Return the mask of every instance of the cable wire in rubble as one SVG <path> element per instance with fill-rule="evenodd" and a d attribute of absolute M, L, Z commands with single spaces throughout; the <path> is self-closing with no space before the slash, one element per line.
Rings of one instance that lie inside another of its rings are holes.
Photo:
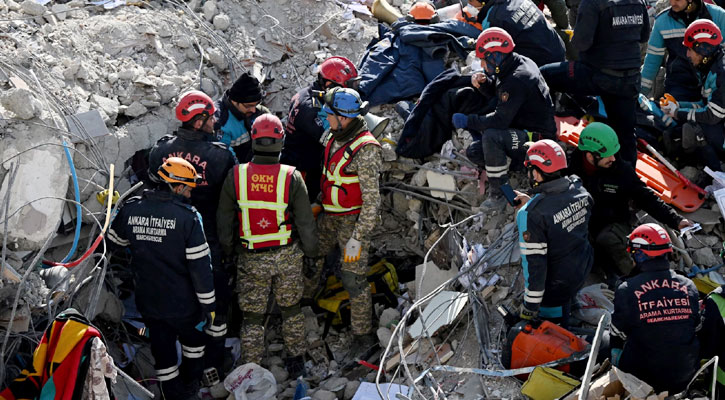
<path fill-rule="evenodd" d="M 479 267 L 491 259 L 493 255 L 513 251 L 515 244 L 507 242 L 507 238 L 515 229 L 515 225 L 510 229 L 505 231 L 489 246 L 487 251 L 476 263 L 469 268 L 460 272 L 455 276 L 444 282 L 435 289 L 415 302 L 407 311 L 393 331 L 392 336 L 398 335 L 398 350 L 401 364 L 396 368 L 392 381 L 402 368 L 405 375 L 417 394 L 423 398 L 427 398 L 419 387 L 420 377 L 414 377 L 409 369 L 403 339 L 406 333 L 401 330 L 407 326 L 406 322 L 415 311 L 461 277 L 467 274 L 472 275 L 490 270 L 485 268 L 479 272 Z M 471 285 L 469 285 L 468 292 L 470 310 L 465 313 L 472 311 L 476 334 L 480 349 L 481 362 L 490 365 L 492 360 L 487 348 L 487 344 L 490 340 L 487 326 L 478 326 L 482 323 L 488 326 L 488 311 L 484 303 L 479 300 Z M 457 230 L 458 227 L 474 218 L 482 216 L 477 214 L 468 217 L 457 223 L 445 225 L 446 229 L 426 253 L 423 264 L 424 271 L 421 275 L 424 276 L 430 254 L 449 232 L 460 234 Z M 384 366 L 394 340 L 391 340 L 386 347 L 379 365 Z M 436 360 L 440 364 L 437 353 L 438 347 L 433 344 L 430 334 L 422 336 L 429 340 Z M 441 390 L 440 384 L 429 374 L 437 369 L 430 369 L 425 371 L 430 384 L 435 384 Z M 381 396 L 380 379 L 383 370 L 382 366 L 376 377 L 376 385 Z M 426 325 L 436 321 L 425 321 L 419 317 L 419 321 L 423 324 L 423 332 L 427 332 Z M 446 339 L 440 343 L 445 343 L 453 332 L 460 320 L 454 326 Z M 470 317 L 467 325 L 465 335 L 467 335 L 470 324 Z M 478 321 L 479 315 L 483 313 L 483 321 Z M 417 288 L 417 293 L 422 293 L 420 284 Z M 451 304 L 444 303 L 439 307 L 447 307 Z M 436 319 L 441 318 L 444 313 L 440 313 Z M 409 350 L 410 354 L 416 350 Z M 435 397 L 437 392 L 433 391 Z M 471 282 L 476 280 L 471 278 Z M 431 315 L 436 315 L 434 311 Z M 502 243 L 508 243 L 503 246 Z"/>

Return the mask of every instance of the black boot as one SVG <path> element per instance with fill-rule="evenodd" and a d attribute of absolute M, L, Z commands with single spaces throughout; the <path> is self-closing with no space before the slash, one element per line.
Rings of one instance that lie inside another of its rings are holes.
<path fill-rule="evenodd" d="M 303 378 L 307 376 L 304 358 L 301 354 L 300 356 L 288 357 L 285 360 L 286 368 L 289 374 L 289 378 L 294 380 L 301 376 L 304 377 Z"/>

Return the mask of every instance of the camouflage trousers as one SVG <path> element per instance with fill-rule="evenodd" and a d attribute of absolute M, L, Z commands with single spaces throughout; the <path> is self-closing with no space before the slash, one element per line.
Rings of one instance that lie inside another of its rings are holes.
<path fill-rule="evenodd" d="M 363 239 L 361 243 L 361 255 L 358 261 L 348 263 L 341 259 L 341 271 L 355 274 L 358 278 L 357 282 L 363 282 L 357 287 L 350 287 L 356 285 L 343 277 L 342 281 L 344 289 L 351 294 L 350 300 L 351 316 L 351 327 L 353 334 L 362 335 L 371 333 L 372 323 L 371 319 L 372 311 L 372 300 L 370 286 L 367 282 L 367 274 L 369 270 L 368 261 L 369 240 Z M 357 215 L 348 215 L 336 216 L 322 213 L 318 218 L 319 245 L 320 255 L 324 256 L 334 249 L 335 245 L 339 246 L 342 250 L 342 257 L 344 258 L 344 248 L 351 237 L 357 221 Z M 353 297 L 351 293 L 361 293 Z M 318 266 L 318 270 L 322 268 Z"/>
<path fill-rule="evenodd" d="M 240 308 L 245 313 L 245 321 L 241 330 L 241 343 L 243 360 L 260 364 L 264 351 L 264 328 L 262 318 L 265 313 L 270 290 L 273 292 L 277 303 L 283 311 L 282 334 L 288 354 L 292 356 L 302 355 L 305 351 L 305 342 L 304 317 L 298 307 L 303 292 L 302 263 L 303 254 L 296 242 L 276 250 L 261 253 L 243 252 L 239 259 L 237 281 Z M 284 312 L 292 307 L 293 312 Z"/>

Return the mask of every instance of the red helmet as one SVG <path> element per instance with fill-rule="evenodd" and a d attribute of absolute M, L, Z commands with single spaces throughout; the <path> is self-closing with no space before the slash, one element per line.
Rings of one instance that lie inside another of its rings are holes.
<path fill-rule="evenodd" d="M 203 92 L 196 90 L 192 90 L 181 95 L 179 102 L 176 108 L 176 118 L 182 122 L 187 122 L 189 121 L 198 115 L 202 115 L 204 117 L 208 117 L 214 114 L 215 110 L 214 104 L 211 98 Z"/>
<path fill-rule="evenodd" d="M 411 8 L 407 16 L 406 15 L 406 20 L 410 22 L 414 22 L 420 24 L 426 24 L 435 23 L 439 22 L 439 17 L 433 5 L 427 2 L 416 2 Z"/>
<path fill-rule="evenodd" d="M 318 78 L 323 89 L 325 88 L 324 81 L 331 81 L 343 87 L 353 87 L 354 82 L 358 80 L 358 73 L 353 63 L 348 58 L 337 56 L 333 56 L 324 61 L 319 68 Z"/>
<path fill-rule="evenodd" d="M 687 28 L 684 36 L 683 43 L 684 46 L 692 49 L 699 54 L 706 56 L 711 55 L 714 50 L 719 46 L 722 41 L 722 35 L 720 30 L 716 24 L 709 20 L 705 19 L 698 19 L 691 23 Z"/>
<path fill-rule="evenodd" d="M 524 164 L 527 168 L 536 167 L 544 173 L 550 174 L 563 169 L 567 167 L 566 155 L 560 145 L 554 141 L 549 139 L 544 139 L 536 142 L 529 147 Z"/>
<path fill-rule="evenodd" d="M 252 140 L 264 138 L 270 138 L 278 140 L 282 139 L 284 136 L 283 126 L 279 118 L 272 114 L 266 113 L 257 117 L 252 124 L 251 133 Z"/>
<path fill-rule="evenodd" d="M 513 39 L 505 30 L 495 27 L 485 29 L 478 37 L 476 43 L 476 57 L 483 59 L 490 53 L 500 53 L 507 54 L 513 52 L 515 45 Z"/>
<path fill-rule="evenodd" d="M 627 251 L 633 253 L 637 250 L 641 250 L 646 255 L 652 257 L 658 256 L 673 252 L 670 238 L 666 230 L 659 225 L 654 223 L 648 223 L 639 226 L 632 231 L 628 237 Z"/>

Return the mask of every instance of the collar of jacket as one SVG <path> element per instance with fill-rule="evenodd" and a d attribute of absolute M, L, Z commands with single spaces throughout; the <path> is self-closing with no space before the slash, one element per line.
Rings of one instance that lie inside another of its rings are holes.
<path fill-rule="evenodd" d="M 666 255 L 663 255 L 649 259 L 636 265 L 635 269 L 631 275 L 642 272 L 661 271 L 665 271 L 670 269 L 670 264 L 668 259 Z"/>
<path fill-rule="evenodd" d="M 501 77 L 510 75 L 511 71 L 520 63 L 520 57 L 514 50 L 509 56 L 504 59 L 502 63 L 499 67 L 499 71 L 496 75 L 500 78 Z"/>
<path fill-rule="evenodd" d="M 183 196 L 172 193 L 169 189 L 165 188 L 157 189 L 145 190 L 143 193 L 143 197 L 150 199 L 162 201 L 178 201 L 189 204 L 189 201 Z"/>
<path fill-rule="evenodd" d="M 702 0 L 693 0 L 693 2 L 697 8 L 694 12 L 688 13 L 684 11 L 677 12 L 673 11 L 670 6 L 669 12 L 670 16 L 674 19 L 681 21 L 687 26 L 697 19 L 707 19 L 712 20 L 711 16 L 707 8 Z"/>
<path fill-rule="evenodd" d="M 231 102 L 228 96 L 228 92 L 225 92 L 224 97 L 223 95 L 222 101 L 225 106 L 227 109 L 237 120 L 246 122 L 246 118 L 245 115 L 240 112 L 239 111 Z"/>
<path fill-rule="evenodd" d="M 278 164 L 279 162 L 279 155 L 275 156 L 262 155 L 258 154 L 254 154 L 252 159 L 251 162 L 257 164 L 265 165 L 269 165 Z"/>
<path fill-rule="evenodd" d="M 214 137 L 210 134 L 203 131 L 186 129 L 186 128 L 181 127 L 176 131 L 175 135 L 183 139 L 194 141 L 213 141 Z"/>
<path fill-rule="evenodd" d="M 340 143 L 345 143 L 351 140 L 361 132 L 368 129 L 365 121 L 363 116 L 358 116 L 354 119 L 353 119 L 347 127 L 338 132 L 331 130 L 334 140 Z"/>
<path fill-rule="evenodd" d="M 574 180 L 574 178 L 579 179 L 575 177 L 564 176 L 547 182 L 541 183 L 535 186 L 532 190 L 533 193 L 560 193 L 566 191 Z"/>

